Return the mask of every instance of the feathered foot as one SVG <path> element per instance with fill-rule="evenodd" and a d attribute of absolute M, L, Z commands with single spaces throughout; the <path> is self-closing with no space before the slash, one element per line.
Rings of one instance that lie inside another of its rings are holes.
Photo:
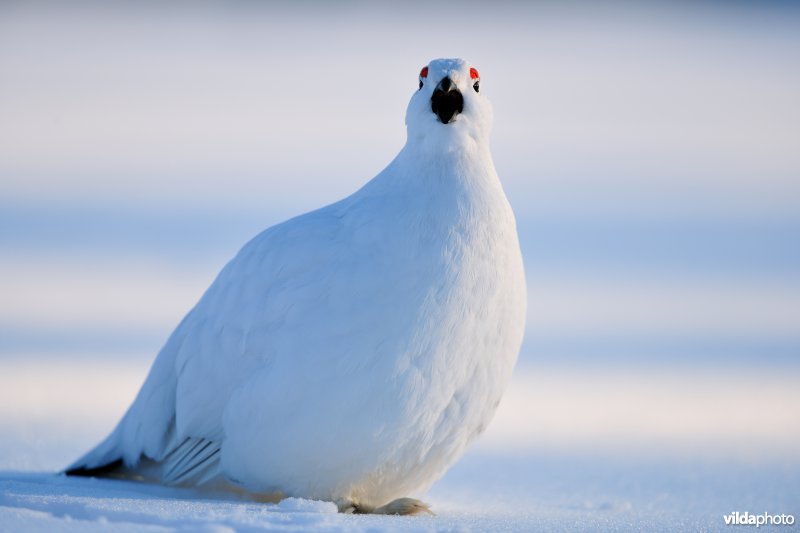
<path fill-rule="evenodd" d="M 372 514 L 413 516 L 422 514 L 435 515 L 430 509 L 430 505 L 416 499 L 410 498 L 399 498 L 387 504 L 376 508 L 372 506 L 364 504 L 360 504 L 349 501 L 336 502 L 340 513 L 351 514 Z"/>

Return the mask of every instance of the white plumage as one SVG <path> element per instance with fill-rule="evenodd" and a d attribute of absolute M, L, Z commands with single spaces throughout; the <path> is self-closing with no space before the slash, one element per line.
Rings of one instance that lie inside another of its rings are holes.
<path fill-rule="evenodd" d="M 276 225 L 256 236 L 231 260 L 163 346 L 137 398 L 112 435 L 74 464 L 68 474 L 149 474 L 166 483 L 195 485 L 223 479 L 254 492 L 336 501 L 342 509 L 369 511 L 396 499 L 423 491 L 441 476 L 491 420 L 514 366 L 524 330 L 526 289 L 514 218 L 488 152 L 492 107 L 475 85 L 477 72 L 461 59 L 432 61 L 407 109 L 407 143 L 390 165 L 356 193 L 336 203 Z M 455 107 L 452 119 L 447 120 L 448 107 Z"/>

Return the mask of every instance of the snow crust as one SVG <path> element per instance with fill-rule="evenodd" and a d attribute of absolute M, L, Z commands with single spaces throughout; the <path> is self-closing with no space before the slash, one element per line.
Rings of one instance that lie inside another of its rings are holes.
<path fill-rule="evenodd" d="M 137 390 L 150 362 L 145 358 L 98 361 L 74 359 L 69 362 L 38 358 L 31 360 L 0 359 L 0 531 L 383 531 L 546 531 L 603 530 L 630 531 L 725 530 L 723 516 L 734 511 L 756 513 L 790 513 L 800 517 L 800 440 L 796 429 L 800 404 L 792 376 L 759 376 L 752 372 L 684 376 L 649 373 L 518 369 L 494 423 L 475 447 L 423 496 L 437 516 L 401 517 L 338 514 L 333 503 L 290 498 L 275 505 L 248 500 L 244 496 L 111 480 L 68 478 L 56 473 L 112 427 Z M 744 418 L 761 422 L 744 428 Z"/>

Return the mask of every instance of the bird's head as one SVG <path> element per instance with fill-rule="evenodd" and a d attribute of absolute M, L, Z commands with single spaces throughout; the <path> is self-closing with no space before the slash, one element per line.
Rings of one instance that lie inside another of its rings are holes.
<path fill-rule="evenodd" d="M 420 70 L 419 77 L 419 87 L 411 98 L 406 115 L 408 142 L 438 151 L 443 150 L 450 151 L 484 145 L 488 146 L 488 138 L 492 122 L 492 111 L 490 103 L 481 91 L 479 71 L 462 59 L 435 59 Z"/>

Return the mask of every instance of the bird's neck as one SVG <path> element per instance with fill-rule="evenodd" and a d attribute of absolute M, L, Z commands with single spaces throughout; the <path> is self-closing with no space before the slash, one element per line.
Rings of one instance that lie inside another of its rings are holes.
<path fill-rule="evenodd" d="M 488 146 L 475 143 L 452 146 L 448 149 L 433 150 L 426 146 L 409 142 L 398 155 L 394 165 L 402 174 L 399 178 L 407 183 L 418 182 L 422 187 L 440 186 L 473 189 L 471 188 L 500 187 Z"/>

